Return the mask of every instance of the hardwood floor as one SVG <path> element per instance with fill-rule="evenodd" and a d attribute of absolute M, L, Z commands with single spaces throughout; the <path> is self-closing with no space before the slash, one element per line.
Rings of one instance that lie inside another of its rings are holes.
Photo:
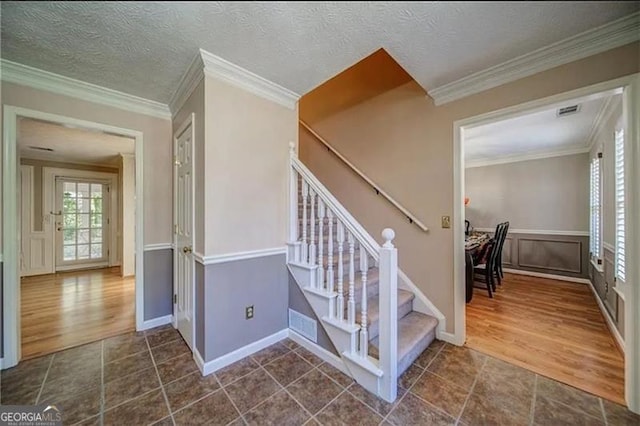
<path fill-rule="evenodd" d="M 505 274 L 505 279 L 492 300 L 483 289 L 474 289 L 473 301 L 466 308 L 467 341 L 466 346 L 607 399 L 625 405 L 624 396 L 624 360 L 608 328 L 591 291 L 587 285 L 519 275 Z"/>
<path fill-rule="evenodd" d="M 69 272 L 21 278 L 21 317 L 22 359 L 28 359 L 135 330 L 135 277 L 120 278 L 119 268 L 112 268 Z"/>

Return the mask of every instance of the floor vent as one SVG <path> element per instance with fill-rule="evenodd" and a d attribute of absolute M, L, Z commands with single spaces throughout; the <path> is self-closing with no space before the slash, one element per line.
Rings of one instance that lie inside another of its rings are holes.
<path fill-rule="evenodd" d="M 316 343 L 317 343 L 317 321 L 294 310 L 289 309 L 289 328 L 293 330 L 299 334 Z"/>

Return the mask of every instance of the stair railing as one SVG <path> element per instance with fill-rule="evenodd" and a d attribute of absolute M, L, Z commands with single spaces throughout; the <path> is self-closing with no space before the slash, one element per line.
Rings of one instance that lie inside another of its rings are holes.
<path fill-rule="evenodd" d="M 315 277 L 309 285 L 312 291 L 325 294 L 332 299 L 328 315 L 328 321 L 353 332 L 349 349 L 343 355 L 366 370 L 376 370 L 379 377 L 378 394 L 387 401 L 395 401 L 397 392 L 397 250 L 392 243 L 395 233 L 389 228 L 382 230 L 383 246 L 379 245 L 375 240 L 319 181 L 297 157 L 294 144 L 290 143 L 289 203 L 290 210 L 288 262 L 317 267 Z M 369 266 L 379 267 L 379 337 L 378 360 L 370 356 L 369 349 L 367 290 L 367 281 Z M 356 294 L 356 279 L 360 279 L 360 295 Z M 334 258 L 334 248 L 337 248 L 337 259 Z"/>

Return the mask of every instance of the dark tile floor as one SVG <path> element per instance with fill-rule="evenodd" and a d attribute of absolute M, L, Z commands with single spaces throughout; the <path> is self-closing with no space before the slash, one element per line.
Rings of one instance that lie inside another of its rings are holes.
<path fill-rule="evenodd" d="M 168 325 L 147 332 L 127 334 L 21 363 L 18 367 L 1 372 L 0 399 L 2 404 L 56 403 L 63 408 L 65 425 L 140 425 L 144 424 L 179 425 L 215 424 L 298 425 L 391 425 L 640 425 L 640 417 L 615 404 L 471 350 L 435 341 L 400 378 L 399 398 L 392 405 L 375 397 L 339 371 L 290 340 L 285 340 L 206 377 L 200 375 L 189 351 L 177 332 Z"/>

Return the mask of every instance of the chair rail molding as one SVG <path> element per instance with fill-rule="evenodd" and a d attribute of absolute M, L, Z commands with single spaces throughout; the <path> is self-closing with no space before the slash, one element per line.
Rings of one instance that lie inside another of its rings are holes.
<path fill-rule="evenodd" d="M 193 255 L 194 259 L 199 263 L 206 266 L 214 264 L 223 263 L 239 260 L 243 260 L 261 257 L 283 254 L 286 254 L 287 250 L 286 245 L 281 247 L 277 247 L 262 249 L 241 252 L 237 252 L 225 254 L 211 255 L 206 256 L 198 252 L 194 252 Z"/>
<path fill-rule="evenodd" d="M 173 249 L 174 247 L 175 246 L 171 243 L 156 243 L 154 244 L 148 244 L 144 246 L 144 251 L 153 251 L 158 250 Z"/>
<path fill-rule="evenodd" d="M 4 81 L 50 92 L 137 113 L 164 119 L 171 119 L 171 114 L 169 107 L 165 104 L 104 87 L 71 78 L 4 59 L 0 59 L 0 66 L 2 70 L 1 79 Z"/>
<path fill-rule="evenodd" d="M 551 235 L 574 236 L 590 236 L 589 231 L 562 230 L 549 230 L 519 229 L 509 228 L 509 234 L 522 234 L 545 235 Z M 478 227 L 473 229 L 482 232 L 495 232 L 495 228 Z"/>
<path fill-rule="evenodd" d="M 552 44 L 546 46 L 444 85 L 435 88 L 428 91 L 428 95 L 434 100 L 435 105 L 440 105 L 478 93 L 552 68 L 628 44 L 640 39 L 640 12 L 636 12 L 627 16 Z"/>

